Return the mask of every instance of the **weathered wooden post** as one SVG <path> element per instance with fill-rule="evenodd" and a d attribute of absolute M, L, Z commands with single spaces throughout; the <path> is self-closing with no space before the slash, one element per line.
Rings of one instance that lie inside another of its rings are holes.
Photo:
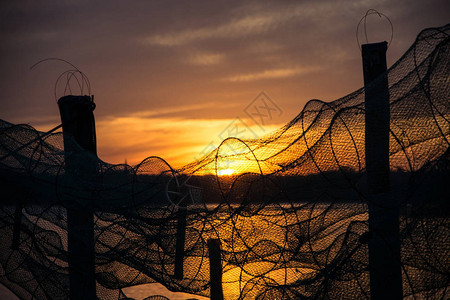
<path fill-rule="evenodd" d="M 14 218 L 13 235 L 11 247 L 12 250 L 17 250 L 19 249 L 20 239 L 20 229 L 22 217 L 22 213 L 23 205 L 18 198 L 16 204 Z"/>
<path fill-rule="evenodd" d="M 93 202 L 89 203 L 65 203 L 67 208 L 68 244 L 68 256 L 70 291 L 70 299 L 97 299 L 96 294 L 95 269 L 94 234 Z M 65 157 L 66 171 L 68 174 L 75 173 L 79 173 L 75 176 L 91 176 L 93 172 L 97 171 L 97 165 L 85 165 L 93 162 L 79 160 L 75 154 L 78 150 L 73 142 L 76 141 L 81 147 L 97 156 L 96 147 L 96 142 L 95 125 L 93 111 L 95 107 L 93 100 L 90 96 L 64 96 L 58 100 L 63 129 Z M 79 174 L 81 170 L 88 174 Z"/>
<path fill-rule="evenodd" d="M 389 96 L 386 58 L 387 42 L 362 44 L 362 55 L 365 90 L 365 151 L 367 180 L 369 195 L 369 231 L 370 235 L 369 246 L 369 263 L 371 299 L 403 299 L 402 285 L 399 228 L 399 212 L 398 201 L 389 197 L 389 147 L 390 113 Z"/>
<path fill-rule="evenodd" d="M 207 243 L 209 251 L 210 271 L 210 282 L 211 286 L 210 293 L 210 300 L 224 300 L 222 285 L 222 273 L 221 250 L 221 244 L 219 239 L 208 239 Z"/>
<path fill-rule="evenodd" d="M 185 242 L 186 228 L 187 220 L 186 222 L 187 216 L 187 209 L 186 202 L 183 200 L 178 209 L 177 222 L 176 243 L 175 263 L 174 272 L 175 278 L 179 279 L 183 279 L 184 272 L 183 267 L 184 258 L 185 250 L 184 252 Z"/>

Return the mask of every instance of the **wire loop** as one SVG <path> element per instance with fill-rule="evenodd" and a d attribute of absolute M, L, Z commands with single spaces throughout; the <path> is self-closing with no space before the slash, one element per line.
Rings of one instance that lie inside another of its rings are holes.
<path fill-rule="evenodd" d="M 379 16 L 380 18 L 384 17 L 389 23 L 391 28 L 391 33 L 390 40 L 389 40 L 387 48 L 389 49 L 393 39 L 394 31 L 393 25 L 391 21 L 387 16 L 382 13 L 381 13 L 374 9 L 369 9 L 365 14 L 360 20 L 358 23 L 356 30 L 356 38 L 358 46 L 361 51 L 361 43 L 359 39 L 359 29 L 361 24 L 364 20 L 363 27 L 364 25 L 364 32 L 366 43 L 370 43 L 369 42 L 367 34 L 367 18 L 369 15 L 373 15 L 375 14 Z"/>
<path fill-rule="evenodd" d="M 70 84 L 71 80 L 75 80 L 78 87 L 82 96 L 86 87 L 89 96 L 91 96 L 91 89 L 90 82 L 87 76 L 74 65 L 68 61 L 63 59 L 57 58 L 46 58 L 36 63 L 30 67 L 30 70 L 39 64 L 46 61 L 53 60 L 61 61 L 66 63 L 70 65 L 73 69 L 62 72 L 58 77 L 55 83 L 54 90 L 55 101 L 59 100 L 58 99 L 57 94 L 57 87 L 60 80 L 65 76 L 66 82 L 64 89 L 64 96 L 66 96 L 68 91 L 72 95 L 72 88 Z M 77 77 L 78 74 L 81 78 Z"/>

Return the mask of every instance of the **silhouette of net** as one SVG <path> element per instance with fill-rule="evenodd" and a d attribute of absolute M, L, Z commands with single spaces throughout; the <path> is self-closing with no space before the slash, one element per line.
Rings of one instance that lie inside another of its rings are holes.
<path fill-rule="evenodd" d="M 364 88 L 351 94 L 328 103 L 311 99 L 297 117 L 275 132 L 255 140 L 226 139 L 215 151 L 179 170 L 174 170 L 161 158 L 151 156 L 135 166 L 107 164 L 82 149 L 65 154 L 62 133 L 46 135 L 26 125 L 16 125 L 0 120 L 0 173 L 2 192 L 0 219 L 0 281 L 22 299 L 65 299 L 69 294 L 67 223 L 67 208 L 94 203 L 95 264 L 97 295 L 100 299 L 126 299 L 123 288 L 146 283 L 159 282 L 171 290 L 210 296 L 210 278 L 207 239 L 220 239 L 223 271 L 223 288 L 226 299 L 293 299 L 310 298 L 351 299 L 368 298 L 370 294 L 368 263 L 368 194 L 366 185 L 364 139 Z M 399 200 L 402 275 L 404 296 L 439 299 L 450 297 L 449 165 L 450 112 L 449 37 L 450 24 L 440 28 L 423 30 L 401 59 L 388 70 L 391 120 L 390 147 L 391 189 L 388 196 Z M 175 276 L 177 225 L 183 217 L 186 221 L 182 278 Z M 68 170 L 65 157 L 78 164 L 75 170 Z M 231 176 L 218 176 L 218 170 L 235 170 Z M 96 172 L 83 172 L 84 166 L 95 166 Z M 147 299 L 165 299 L 162 295 Z"/>

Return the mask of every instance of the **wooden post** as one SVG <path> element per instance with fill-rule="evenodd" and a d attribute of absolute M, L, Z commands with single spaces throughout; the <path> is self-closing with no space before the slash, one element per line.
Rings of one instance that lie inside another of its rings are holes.
<path fill-rule="evenodd" d="M 97 299 L 96 294 L 95 269 L 94 232 L 93 203 L 65 203 L 67 209 L 68 243 L 68 256 L 70 291 L 70 299 Z M 80 164 L 89 164 L 90 162 L 78 160 L 72 154 L 79 151 L 73 143 L 74 140 L 84 149 L 96 155 L 96 141 L 95 126 L 93 112 L 95 106 L 91 97 L 87 96 L 64 96 L 58 100 L 63 129 L 66 171 L 69 175 L 76 170 L 84 170 L 84 172 L 96 172 L 98 166 L 94 165 L 84 166 L 80 168 Z M 79 174 L 76 176 L 83 176 L 83 174 Z"/>
<path fill-rule="evenodd" d="M 370 235 L 369 246 L 369 263 L 371 299 L 403 299 L 402 287 L 399 229 L 399 209 L 397 200 L 389 197 L 389 146 L 390 112 L 386 57 L 387 42 L 380 43 L 366 44 L 362 45 L 362 54 L 365 90 L 365 148 L 367 181 L 369 193 L 369 231 Z"/>
<path fill-rule="evenodd" d="M 210 271 L 210 282 L 211 286 L 210 293 L 210 300 L 224 300 L 222 285 L 222 273 L 221 250 L 221 244 L 219 239 L 208 239 L 207 243 L 209 251 Z"/>
<path fill-rule="evenodd" d="M 177 227 L 176 240 L 175 267 L 174 272 L 175 278 L 179 279 L 183 279 L 184 272 L 183 268 L 184 258 L 185 237 L 186 231 L 187 207 L 181 206 L 178 209 Z"/>
<path fill-rule="evenodd" d="M 16 204 L 14 218 L 13 235 L 11 249 L 13 250 L 17 250 L 19 249 L 20 241 L 20 232 L 21 226 L 22 214 L 23 204 L 22 204 L 20 199 L 16 199 L 17 203 Z"/>

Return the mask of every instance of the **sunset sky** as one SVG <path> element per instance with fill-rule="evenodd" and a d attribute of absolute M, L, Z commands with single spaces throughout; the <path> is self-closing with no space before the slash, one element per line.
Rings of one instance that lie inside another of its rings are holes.
<path fill-rule="evenodd" d="M 312 97 L 330 102 L 363 86 L 361 59 L 355 33 L 358 22 L 369 8 L 376 9 L 389 17 L 394 27 L 394 39 L 388 51 L 388 66 L 394 63 L 409 47 L 422 29 L 444 25 L 450 21 L 450 2 L 446 0 L 414 1 L 334 1 L 209 1 L 73 1 L 1 1 L 0 6 L 0 118 L 13 123 L 27 123 L 40 130 L 47 130 L 60 124 L 58 108 L 54 96 L 54 85 L 59 75 L 71 67 L 61 62 L 47 61 L 30 70 L 31 66 L 42 59 L 56 57 L 70 61 L 88 76 L 97 106 L 95 110 L 99 158 L 107 162 L 136 164 L 149 155 L 161 156 L 176 168 L 189 163 L 220 144 L 223 139 L 235 133 L 236 124 L 244 127 L 243 137 L 257 137 L 281 126 L 297 115 Z M 390 36 L 389 22 L 371 15 L 368 21 L 369 42 L 388 40 Z M 259 118 L 251 113 L 259 107 L 266 117 Z"/>

